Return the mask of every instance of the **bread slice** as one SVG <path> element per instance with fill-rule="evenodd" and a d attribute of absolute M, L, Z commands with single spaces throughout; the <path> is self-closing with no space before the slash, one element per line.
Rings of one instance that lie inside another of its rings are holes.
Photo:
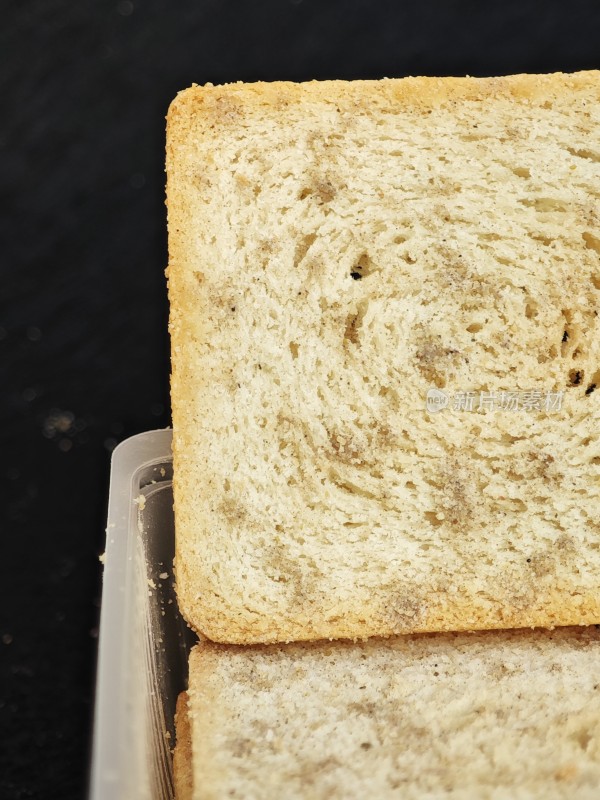
<path fill-rule="evenodd" d="M 174 792 L 176 800 L 193 800 L 193 766 L 190 718 L 188 712 L 188 696 L 186 692 L 181 692 L 177 699 L 175 720 L 176 732 L 176 744 L 173 754 L 173 766 Z"/>
<path fill-rule="evenodd" d="M 179 94 L 169 109 L 167 152 L 177 583 L 181 608 L 191 625 L 213 640 L 244 643 L 395 634 L 405 632 L 600 623 L 600 334 L 600 72 L 480 79 L 418 79 L 294 84 L 286 83 L 193 87 Z M 426 396 L 436 394 L 448 407 L 426 410 Z"/>
<path fill-rule="evenodd" d="M 193 649 L 190 660 L 189 706 L 193 760 L 193 797 L 204 800 L 230 797 L 256 800 L 354 798 L 440 800 L 447 797 L 475 800 L 597 798 L 600 784 L 600 631 L 593 628 L 529 632 L 521 631 L 410 636 L 352 644 L 347 642 L 241 647 L 204 643 Z"/>

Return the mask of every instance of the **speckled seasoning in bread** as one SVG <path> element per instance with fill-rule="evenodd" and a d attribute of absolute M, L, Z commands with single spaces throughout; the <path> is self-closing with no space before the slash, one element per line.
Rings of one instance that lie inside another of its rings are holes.
<path fill-rule="evenodd" d="M 235 798 L 303 800 L 358 799 L 453 800 L 596 800 L 600 783 L 600 692 L 599 681 L 600 631 L 591 629 L 558 629 L 553 632 L 489 632 L 411 636 L 357 643 L 325 643 L 240 647 L 203 643 L 192 651 L 187 717 L 183 697 L 178 718 L 177 766 L 178 800 Z"/>
<path fill-rule="evenodd" d="M 192 626 L 214 640 L 243 643 L 394 634 L 405 632 L 583 624 L 600 621 L 600 365 L 600 72 L 486 79 L 433 79 L 195 86 L 179 94 L 169 110 L 167 152 L 177 580 L 181 609 Z"/>

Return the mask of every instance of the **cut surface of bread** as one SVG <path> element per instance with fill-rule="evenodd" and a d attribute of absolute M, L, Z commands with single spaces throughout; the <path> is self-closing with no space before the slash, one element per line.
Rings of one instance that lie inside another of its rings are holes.
<path fill-rule="evenodd" d="M 425 79 L 195 86 L 179 94 L 169 109 L 167 137 L 170 314 L 177 584 L 180 608 L 192 626 L 213 640 L 241 643 L 391 635 L 406 632 L 600 623 L 600 72 L 486 79 Z"/>
<path fill-rule="evenodd" d="M 301 798 L 305 800 L 368 798 L 507 800 L 597 799 L 600 782 L 600 631 L 594 628 L 425 635 L 362 642 L 309 643 L 247 647 L 203 643 L 192 651 L 190 662 L 189 706 L 195 800 Z"/>

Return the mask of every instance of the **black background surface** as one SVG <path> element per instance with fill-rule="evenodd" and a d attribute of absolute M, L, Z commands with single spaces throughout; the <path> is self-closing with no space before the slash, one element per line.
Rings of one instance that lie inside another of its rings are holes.
<path fill-rule="evenodd" d="M 117 442 L 135 433 L 169 424 L 164 177 L 164 116 L 174 93 L 194 82 L 270 79 L 362 78 L 416 74 L 499 74 L 600 68 L 600 2 L 528 2 L 471 0 L 428 2 L 285 0 L 238 2 L 230 0 L 72 0 L 4 0 L 0 32 L 0 266 L 0 486 L 2 490 L 0 574 L 0 798 L 84 797 L 87 785 L 101 572 L 98 556 L 103 550 L 110 453 Z"/>

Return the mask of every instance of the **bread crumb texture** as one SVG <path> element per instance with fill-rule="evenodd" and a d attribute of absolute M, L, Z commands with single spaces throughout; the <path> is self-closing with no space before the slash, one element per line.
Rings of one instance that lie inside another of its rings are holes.
<path fill-rule="evenodd" d="M 428 79 L 195 86 L 179 94 L 168 112 L 167 158 L 177 579 L 181 607 L 190 624 L 213 640 L 244 643 L 395 634 L 406 632 L 600 623 L 600 322 L 600 72 L 486 79 Z M 455 397 L 461 392 L 561 392 L 561 408 L 426 411 L 425 398 L 431 388 Z"/>
<path fill-rule="evenodd" d="M 410 636 L 354 644 L 346 642 L 245 647 L 203 644 L 191 652 L 189 700 L 195 799 L 241 798 L 245 800 L 357 798 L 433 800 L 452 798 L 463 800 L 555 800 L 596 800 L 600 783 L 600 687 L 598 683 L 599 631 L 594 628 L 528 632 L 491 632 Z"/>

